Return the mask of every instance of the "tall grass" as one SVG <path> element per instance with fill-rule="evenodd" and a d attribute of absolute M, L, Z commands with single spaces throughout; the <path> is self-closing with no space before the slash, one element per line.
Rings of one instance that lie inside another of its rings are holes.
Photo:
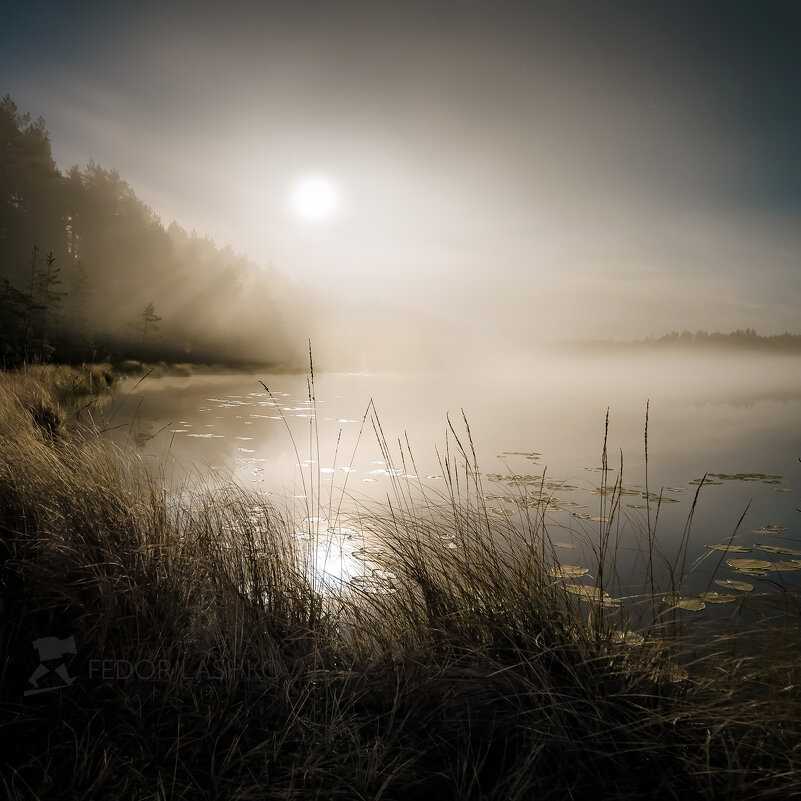
<path fill-rule="evenodd" d="M 370 575 L 341 593 L 324 595 L 290 511 L 269 506 L 236 486 L 219 486 L 177 502 L 133 453 L 115 450 L 91 429 L 77 429 L 44 382 L 4 375 L 0 384 L 0 530 L 2 534 L 2 686 L 3 790 L 10 799 L 64 797 L 162 799 L 194 798 L 369 799 L 689 798 L 784 798 L 801 793 L 801 719 L 798 617 L 786 619 L 781 630 L 688 637 L 684 628 L 655 610 L 657 543 L 651 511 L 643 540 L 651 551 L 643 603 L 652 610 L 643 643 L 627 633 L 627 610 L 575 597 L 552 572 L 555 560 L 541 504 L 523 504 L 518 519 L 495 519 L 488 510 L 468 431 L 451 426 L 441 460 L 446 490 L 439 496 L 395 478 L 392 500 L 362 509 L 357 521 L 376 550 Z M 75 637 L 76 653 L 68 663 L 74 684 L 35 696 L 22 695 L 38 660 L 30 642 L 48 636 Z M 616 586 L 614 510 L 619 507 L 619 478 L 601 496 L 609 522 L 598 524 L 593 575 L 599 595 Z M 391 449 L 374 419 L 387 463 L 414 470 L 409 448 Z"/>

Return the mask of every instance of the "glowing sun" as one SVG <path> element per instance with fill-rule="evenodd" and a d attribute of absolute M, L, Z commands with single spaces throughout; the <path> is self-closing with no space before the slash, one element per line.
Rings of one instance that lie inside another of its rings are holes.
<path fill-rule="evenodd" d="M 335 212 L 339 204 L 339 194 L 335 185 L 329 179 L 318 176 L 302 178 L 296 182 L 292 190 L 291 203 L 294 213 L 305 220 L 314 221 L 320 221 L 330 218 Z"/>

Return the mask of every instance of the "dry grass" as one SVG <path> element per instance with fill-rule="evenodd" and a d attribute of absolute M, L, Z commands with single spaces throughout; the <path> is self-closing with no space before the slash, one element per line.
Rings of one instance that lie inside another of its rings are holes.
<path fill-rule="evenodd" d="M 178 504 L 133 454 L 112 451 L 93 431 L 75 431 L 47 385 L 30 377 L 2 377 L 0 387 L 0 528 L 2 532 L 3 788 L 11 799 L 64 797 L 160 799 L 203 798 L 357 799 L 702 798 L 785 798 L 801 793 L 798 617 L 786 619 L 782 631 L 691 637 L 673 620 L 657 619 L 643 645 L 635 648 L 615 640 L 627 627 L 625 613 L 568 595 L 564 581 L 547 575 L 554 560 L 542 519 L 534 506 L 514 522 L 489 517 L 469 440 L 452 437 L 442 462 L 448 490 L 422 504 L 398 483 L 392 505 L 365 511 L 362 523 L 386 551 L 379 559 L 395 592 L 352 591 L 337 597 L 323 596 L 294 534 L 292 517 L 230 486 Z M 77 651 L 68 664 L 76 683 L 56 692 L 22 696 L 36 659 L 30 641 L 46 636 L 75 637 Z M 614 560 L 610 529 L 601 527 L 596 545 L 598 591 L 614 589 Z M 643 540 L 655 541 L 650 522 Z M 605 503 L 617 503 L 613 486 Z"/>

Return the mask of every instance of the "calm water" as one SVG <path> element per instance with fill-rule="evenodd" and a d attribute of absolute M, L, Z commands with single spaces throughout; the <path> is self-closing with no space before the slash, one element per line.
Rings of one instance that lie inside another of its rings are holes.
<path fill-rule="evenodd" d="M 215 475 L 234 480 L 271 500 L 293 498 L 301 511 L 312 486 L 320 482 L 323 505 L 347 507 L 362 499 L 385 500 L 392 492 L 393 477 L 441 491 L 448 413 L 459 436 L 466 442 L 462 410 L 468 419 L 492 514 L 514 517 L 519 511 L 512 498 L 540 491 L 535 479 L 545 474 L 552 539 L 575 546 L 558 551 L 562 563 L 583 564 L 582 539 L 598 531 L 601 498 L 597 494 L 607 408 L 609 465 L 616 474 L 623 458 L 624 511 L 636 521 L 644 514 L 644 432 L 646 401 L 651 400 L 648 439 L 650 491 L 665 497 L 659 512 L 658 537 L 668 552 L 678 544 L 701 475 L 718 474 L 700 493 L 688 554 L 688 566 L 703 555 L 687 582 L 707 583 L 713 562 L 742 555 L 706 551 L 705 545 L 722 542 L 732 535 L 743 512 L 748 510 L 733 542 L 751 548 L 755 544 L 801 550 L 798 479 L 801 468 L 801 360 L 785 357 L 672 357 L 657 355 L 622 359 L 541 359 L 527 366 L 481 365 L 473 373 L 317 374 L 312 405 L 305 376 L 236 374 L 147 379 L 136 387 L 128 380 L 102 410 L 116 438 L 136 441 L 144 457 L 174 486 L 205 481 Z M 639 555 L 624 527 L 621 535 L 620 568 L 636 573 Z M 390 465 L 378 443 L 368 405 L 371 400 L 392 453 Z M 799 573 L 770 571 L 767 577 L 748 581 L 793 583 Z M 746 556 L 773 562 L 800 557 L 753 551 Z M 401 461 L 399 439 L 410 442 L 415 461 Z M 787 530 L 757 534 L 766 524 Z"/>

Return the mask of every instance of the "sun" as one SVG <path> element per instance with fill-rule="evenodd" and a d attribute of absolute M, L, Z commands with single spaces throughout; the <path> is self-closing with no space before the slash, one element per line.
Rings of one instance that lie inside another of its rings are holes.
<path fill-rule="evenodd" d="M 339 205 L 339 194 L 335 185 L 330 179 L 322 176 L 308 176 L 298 180 L 294 185 L 291 194 L 291 203 L 293 212 L 303 219 L 310 221 L 323 221 L 333 216 Z"/>

